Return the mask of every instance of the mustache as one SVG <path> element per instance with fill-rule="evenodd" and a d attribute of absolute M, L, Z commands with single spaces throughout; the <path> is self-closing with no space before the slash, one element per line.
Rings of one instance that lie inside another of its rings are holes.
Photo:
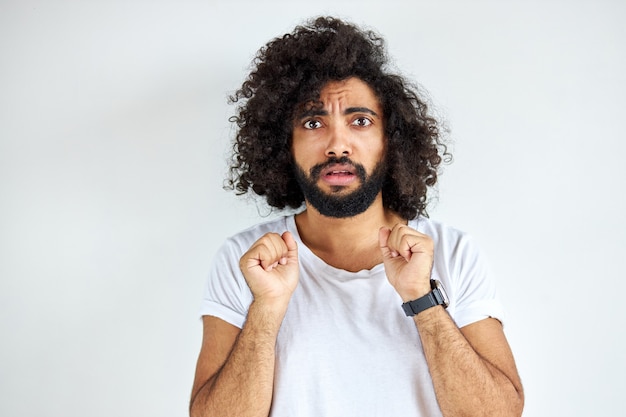
<path fill-rule="evenodd" d="M 332 165 L 338 164 L 343 165 L 347 164 L 355 168 L 356 174 L 361 180 L 365 180 L 366 176 L 366 172 L 364 166 L 360 164 L 353 162 L 348 156 L 343 156 L 339 158 L 332 156 L 328 158 L 328 160 L 323 163 L 317 164 L 310 169 L 310 175 L 313 179 L 317 180 L 322 170 Z"/>

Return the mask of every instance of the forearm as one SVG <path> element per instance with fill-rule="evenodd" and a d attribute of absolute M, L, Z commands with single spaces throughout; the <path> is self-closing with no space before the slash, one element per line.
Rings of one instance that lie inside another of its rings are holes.
<path fill-rule="evenodd" d="M 521 386 L 507 377 L 503 372 L 477 354 L 474 349 L 445 310 L 441 307 L 435 307 L 424 311 L 414 317 L 415 322 L 418 329 L 440 407 L 444 416 L 493 416 L 504 417 L 520 416 L 523 406 L 523 396 Z"/>
<path fill-rule="evenodd" d="M 198 392 L 191 404 L 190 413 L 191 417 L 213 416 L 234 416 L 267 417 L 270 409 L 273 390 L 276 339 L 285 311 L 258 304 L 253 302 L 250 307 L 247 319 L 236 341 L 230 354 L 222 367 Z"/>

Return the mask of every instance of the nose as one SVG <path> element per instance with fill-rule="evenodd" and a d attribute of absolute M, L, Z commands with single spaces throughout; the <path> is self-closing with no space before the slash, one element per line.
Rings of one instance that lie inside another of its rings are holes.
<path fill-rule="evenodd" d="M 350 156 L 352 153 L 351 142 L 349 129 L 347 127 L 335 125 L 329 131 L 329 136 L 325 154 L 328 158 L 332 156 L 337 157 Z"/>

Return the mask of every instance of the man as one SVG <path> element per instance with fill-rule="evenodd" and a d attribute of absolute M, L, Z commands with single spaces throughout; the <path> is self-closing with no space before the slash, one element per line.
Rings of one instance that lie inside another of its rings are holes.
<path fill-rule="evenodd" d="M 204 335 L 192 391 L 191 416 L 520 416 L 523 405 L 523 391 L 514 361 L 499 320 L 502 314 L 493 283 L 478 250 L 467 235 L 425 217 L 427 189 L 436 183 L 438 167 L 446 153 L 435 120 L 429 116 L 426 105 L 403 78 L 387 73 L 383 40 L 376 35 L 334 18 L 318 18 L 261 48 L 252 73 L 232 99 L 239 102 L 235 151 L 229 184 L 241 194 L 251 190 L 277 209 L 303 207 L 299 212 L 249 228 L 227 240 L 214 258 L 202 305 Z"/>

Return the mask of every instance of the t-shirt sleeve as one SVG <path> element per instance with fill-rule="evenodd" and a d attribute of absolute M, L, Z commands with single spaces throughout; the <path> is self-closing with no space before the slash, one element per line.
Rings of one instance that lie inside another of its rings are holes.
<path fill-rule="evenodd" d="M 462 233 L 451 253 L 451 266 L 449 271 L 451 308 L 450 313 L 458 326 L 462 327 L 489 317 L 495 318 L 502 322 L 505 318 L 505 312 L 498 296 L 495 279 L 480 246 L 469 236 Z"/>
<path fill-rule="evenodd" d="M 200 316 L 207 315 L 217 317 L 237 327 L 242 328 L 246 318 L 249 306 L 252 301 L 252 295 L 239 268 L 239 260 L 245 251 L 232 239 L 228 239 L 218 250 L 211 263 L 207 280 L 204 289 L 200 309 Z"/>

